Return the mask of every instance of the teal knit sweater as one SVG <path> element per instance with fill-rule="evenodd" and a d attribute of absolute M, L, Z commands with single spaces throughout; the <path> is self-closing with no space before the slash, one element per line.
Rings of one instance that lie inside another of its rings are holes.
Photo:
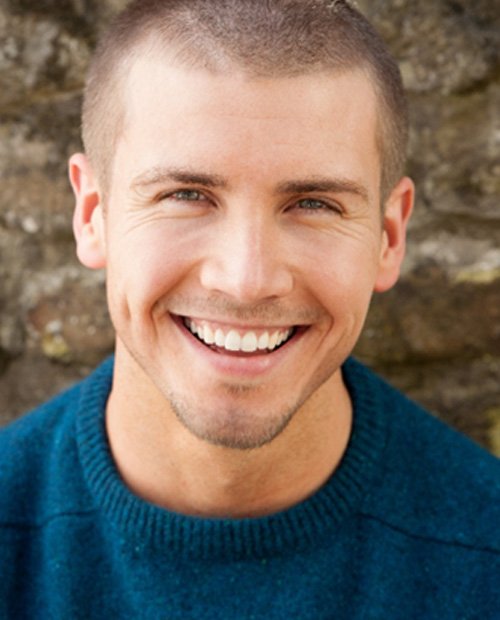
<path fill-rule="evenodd" d="M 500 467 L 498 461 L 412 404 L 353 359 L 344 364 L 343 373 L 354 404 L 354 428 L 346 454 L 331 479 L 312 497 L 286 511 L 263 518 L 232 520 L 188 517 L 163 510 L 134 496 L 123 484 L 111 458 L 104 427 L 104 410 L 112 379 L 112 360 L 108 360 L 87 380 L 0 432 L 0 619 L 85 620 L 293 619 L 378 620 L 498 620 L 500 616 Z"/>

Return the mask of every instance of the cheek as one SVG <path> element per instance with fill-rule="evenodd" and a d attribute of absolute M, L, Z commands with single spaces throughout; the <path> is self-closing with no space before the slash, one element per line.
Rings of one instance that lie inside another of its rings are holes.
<path fill-rule="evenodd" d="M 309 256 L 304 257 L 308 267 L 307 272 L 308 292 L 324 309 L 329 318 L 329 329 L 334 329 L 336 334 L 349 339 L 357 339 L 365 321 L 374 288 L 377 272 L 377 255 L 374 246 L 366 245 L 355 248 L 350 247 L 341 252 L 338 246 L 337 251 L 323 252 L 321 259 L 311 260 Z"/>
<path fill-rule="evenodd" d="M 157 301 L 169 293 L 190 270 L 194 261 L 192 244 L 166 224 L 151 223 L 151 225 L 139 227 L 120 234 L 118 229 L 108 245 L 108 294 L 111 304 L 126 304 L 131 312 L 148 312 Z"/>
<path fill-rule="evenodd" d="M 353 299 L 371 296 L 378 271 L 379 249 L 376 239 L 369 236 L 361 239 L 355 239 L 338 235 L 327 239 L 317 240 L 301 251 L 301 268 L 306 278 L 317 291 L 323 291 L 327 297 L 334 297 Z"/>

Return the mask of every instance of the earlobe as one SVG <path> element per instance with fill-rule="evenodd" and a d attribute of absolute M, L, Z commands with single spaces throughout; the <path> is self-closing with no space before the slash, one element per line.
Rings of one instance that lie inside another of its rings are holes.
<path fill-rule="evenodd" d="M 374 289 L 377 292 L 383 292 L 391 288 L 399 278 L 401 265 L 404 259 L 406 244 L 406 231 L 413 207 L 415 190 L 412 180 L 407 177 L 403 177 L 394 188 L 385 206 L 383 225 L 383 235 L 378 274 Z"/>
<path fill-rule="evenodd" d="M 79 153 L 72 156 L 69 161 L 69 175 L 76 201 L 73 219 L 73 231 L 75 236 L 77 248 L 77 255 L 81 263 L 90 269 L 99 269 L 104 267 L 106 262 L 104 220 L 103 219 L 103 207 L 101 201 L 101 196 L 88 160 L 85 155 Z"/>

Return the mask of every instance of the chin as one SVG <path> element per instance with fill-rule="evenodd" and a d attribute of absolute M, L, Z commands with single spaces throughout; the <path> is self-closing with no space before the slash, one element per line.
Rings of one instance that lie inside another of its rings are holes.
<path fill-rule="evenodd" d="M 179 422 L 193 435 L 199 439 L 213 445 L 238 450 L 249 450 L 259 448 L 270 443 L 284 432 L 300 405 L 283 407 L 281 411 L 265 412 L 260 408 L 257 414 L 251 411 L 250 407 L 242 405 L 223 406 L 214 410 L 190 405 L 186 401 L 172 395 L 169 399 L 171 408 Z"/>

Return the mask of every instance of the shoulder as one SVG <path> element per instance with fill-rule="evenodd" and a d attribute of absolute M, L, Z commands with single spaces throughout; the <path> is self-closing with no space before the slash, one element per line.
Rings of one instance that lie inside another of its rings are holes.
<path fill-rule="evenodd" d="M 21 449 L 25 440 L 30 440 L 33 435 L 43 430 L 45 431 L 56 426 L 62 415 L 69 409 L 74 408 L 75 403 L 78 402 L 82 384 L 78 383 L 32 410 L 23 415 L 0 430 L 0 438 L 1 458 L 4 459 L 6 450 L 15 449 Z M 38 438 L 43 439 L 44 435 Z"/>
<path fill-rule="evenodd" d="M 85 385 L 93 380 L 91 376 L 12 423 L 0 431 L 0 526 L 4 525 L 24 527 L 35 527 L 59 513 L 79 511 L 85 504 L 85 496 L 79 460 L 76 429 L 78 413 L 85 395 Z"/>
<path fill-rule="evenodd" d="M 64 463 L 60 460 L 61 455 L 65 455 L 70 459 L 75 450 L 72 430 L 74 423 L 74 414 L 80 391 L 79 385 L 57 397 L 14 422 L 0 432 L 0 525 L 5 524 L 24 526 L 34 525 L 47 516 L 47 500 L 54 491 L 52 486 L 53 474 L 59 467 L 64 467 Z"/>
<path fill-rule="evenodd" d="M 408 535 L 437 542 L 500 554 L 500 461 L 496 458 L 377 378 L 380 388 L 384 393 L 385 412 L 379 412 L 388 418 L 388 439 L 381 456 L 382 464 L 379 477 L 366 504 L 368 515 Z"/>
<path fill-rule="evenodd" d="M 50 444 L 58 441 L 65 430 L 72 412 L 77 408 L 82 385 L 78 384 L 64 392 L 13 422 L 0 431 L 0 461 L 2 465 L 0 469 L 2 480 L 13 470 L 20 467 L 24 468 L 31 462 L 40 458 Z"/>

